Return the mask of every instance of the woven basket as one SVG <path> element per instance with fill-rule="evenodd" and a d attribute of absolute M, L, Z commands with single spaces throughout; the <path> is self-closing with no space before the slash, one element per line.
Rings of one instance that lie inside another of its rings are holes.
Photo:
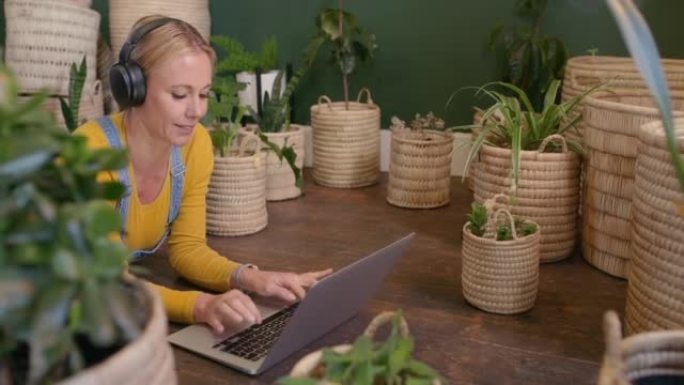
<path fill-rule="evenodd" d="M 364 88 L 359 92 L 356 102 L 349 102 L 349 109 L 345 108 L 345 102 L 331 102 L 327 96 L 320 96 L 318 104 L 311 106 L 311 121 L 313 133 L 314 167 L 313 176 L 316 183 L 329 187 L 346 188 L 353 188 L 371 185 L 377 182 L 379 176 L 380 142 L 380 108 L 374 104 L 368 89 Z M 367 96 L 367 103 L 361 103 L 360 99 L 365 92 Z"/>
<path fill-rule="evenodd" d="M 628 337 L 623 339 L 619 320 L 616 312 L 610 311 L 604 315 L 604 330 L 606 347 L 601 368 L 599 374 L 598 385 L 628 385 L 635 384 L 640 380 L 650 379 L 650 383 L 655 384 L 654 377 L 656 377 L 665 384 L 683 383 L 684 379 L 684 330 L 662 331 L 642 333 Z M 675 378 L 679 382 L 674 382 Z"/>
<path fill-rule="evenodd" d="M 645 91 L 647 89 L 641 75 L 636 68 L 632 59 L 628 57 L 594 56 L 580 56 L 569 59 L 566 65 L 561 97 L 563 101 L 570 99 L 599 84 L 609 81 L 608 85 L 611 90 L 619 91 L 640 90 Z M 672 59 L 664 59 L 662 62 L 670 90 L 684 90 L 684 60 Z M 581 121 L 576 126 L 579 132 L 568 131 L 567 137 L 581 142 L 585 125 Z M 568 116 L 566 121 L 571 121 L 582 113 L 584 102 L 581 102 Z"/>
<path fill-rule="evenodd" d="M 279 201 L 298 197 L 302 194 L 302 190 L 295 185 L 295 178 L 292 170 L 286 160 L 280 161 L 276 155 L 271 151 L 269 150 L 266 161 L 267 183 L 266 201 Z M 296 166 L 303 170 L 305 153 L 304 140 L 304 131 L 302 127 L 297 125 L 290 125 L 290 131 L 271 133 L 264 133 L 270 141 L 279 146 L 285 145 L 293 147 L 297 155 L 295 162 Z"/>
<path fill-rule="evenodd" d="M 302 378 L 311 377 L 312 375 L 321 364 L 323 356 L 323 350 L 317 350 L 306 355 L 299 360 L 293 367 L 289 375 L 294 378 Z M 369 324 L 366 328 L 363 334 L 372 340 L 374 339 L 378 331 L 383 325 L 391 323 L 392 319 L 397 313 L 386 311 L 377 315 Z M 408 337 L 410 333 L 406 320 L 401 316 L 398 333 L 404 337 Z M 330 349 L 337 353 L 343 354 L 351 350 L 352 346 L 351 344 L 332 346 Z M 325 380 L 319 380 L 318 385 L 339 385 Z M 442 383 L 438 378 L 432 381 L 431 385 L 441 385 Z"/>
<path fill-rule="evenodd" d="M 632 260 L 629 275 L 625 316 L 626 332 L 630 334 L 654 330 L 684 328 L 684 214 L 680 211 L 684 200 L 684 195 L 679 186 L 665 141 L 662 123 L 657 121 L 643 125 L 639 132 L 639 144 L 635 170 L 634 191 L 632 204 L 631 251 Z M 675 123 L 679 153 L 684 157 L 684 118 L 678 118 Z"/>
<path fill-rule="evenodd" d="M 209 0 L 109 0 L 109 18 L 110 38 L 112 50 L 117 58 L 122 46 L 136 21 L 145 16 L 154 15 L 161 15 L 181 19 L 194 26 L 205 39 L 209 39 L 211 22 L 209 10 Z"/>
<path fill-rule="evenodd" d="M 569 151 L 562 136 L 553 134 L 543 142 L 539 151 L 521 151 L 520 172 L 516 199 L 510 210 L 513 214 L 530 219 L 541 226 L 541 262 L 551 262 L 561 260 L 570 256 L 574 249 L 577 227 L 577 210 L 579 198 L 579 157 L 574 153 Z M 509 193 L 512 185 L 511 174 L 511 150 L 483 144 L 480 151 L 480 159 L 477 176 L 475 180 L 474 199 L 481 203 L 499 193 Z M 562 142 L 563 153 L 541 153 L 551 140 Z"/>
<path fill-rule="evenodd" d="M 101 15 L 91 9 L 55 0 L 5 0 L 4 7 L 6 22 L 6 35 L 5 62 L 15 75 L 19 84 L 19 91 L 25 93 L 33 93 L 44 90 L 53 95 L 67 96 L 68 92 L 70 66 L 74 63 L 80 64 L 85 54 L 88 71 L 85 84 L 94 84 L 96 74 L 97 40 Z"/>
<path fill-rule="evenodd" d="M 104 115 L 102 96 L 102 89 L 99 79 L 90 85 L 85 85 L 82 95 L 79 107 L 78 120 L 79 125 L 87 121 L 99 118 Z M 48 97 L 41 106 L 42 110 L 50 112 L 58 126 L 67 129 L 62 112 L 60 102 L 58 97 Z M 22 96 L 18 98 L 21 101 L 27 101 L 31 98 Z"/>
<path fill-rule="evenodd" d="M 426 209 L 443 206 L 449 203 L 451 174 L 451 162 L 453 150 L 453 135 L 432 130 L 425 130 L 421 132 L 392 130 L 391 136 L 391 148 L 387 200 L 390 204 L 401 207 Z"/>
<path fill-rule="evenodd" d="M 243 138 L 239 151 L 231 156 L 221 157 L 215 157 L 214 167 L 209 184 L 206 200 L 207 210 L 206 216 L 207 230 L 209 234 L 221 236 L 237 236 L 255 233 L 267 227 L 268 219 L 266 205 L 266 153 L 260 150 L 261 142 L 255 135 L 251 134 Z"/>
<path fill-rule="evenodd" d="M 495 228 L 499 216 L 503 214 L 513 227 L 513 217 L 508 209 L 500 208 L 488 219 L 487 230 L 483 237 L 473 235 L 469 229 L 469 222 L 464 225 L 463 230 L 462 265 L 462 286 L 465 299 L 474 306 L 488 312 L 503 314 L 514 314 L 523 312 L 532 308 L 536 300 L 539 276 L 540 248 L 540 231 L 521 238 L 514 234 L 514 239 L 506 241 L 497 241 Z"/>
<path fill-rule="evenodd" d="M 648 91 L 623 89 L 607 93 L 600 93 L 587 97 L 584 102 L 584 140 L 587 151 L 587 157 L 584 167 L 585 175 L 584 198 L 587 203 L 583 205 L 582 244 L 583 255 L 588 262 L 599 269 L 617 277 L 626 278 L 628 274 L 630 255 L 630 212 L 634 186 L 634 179 L 639 127 L 648 122 L 659 119 L 660 115 Z M 684 110 L 684 92 L 672 92 L 672 99 L 676 108 Z M 676 112 L 676 116 L 684 116 L 684 112 Z"/>
<path fill-rule="evenodd" d="M 158 296 L 149 289 L 146 284 L 142 283 L 138 287 L 145 291 L 152 306 L 150 313 L 150 318 L 141 335 L 136 339 L 98 365 L 83 370 L 66 380 L 59 382 L 60 385 L 119 385 L 123 384 L 138 385 L 173 385 L 177 383 L 177 377 L 172 349 L 166 340 L 167 332 L 167 320 L 165 312 Z"/>
<path fill-rule="evenodd" d="M 468 170 L 468 188 L 472 191 L 474 191 L 474 181 L 477 177 L 477 164 L 479 160 L 479 154 L 472 159 L 472 160 Z M 473 115 L 473 123 L 474 127 L 471 134 L 472 140 L 474 144 L 481 130 L 483 111 L 478 109 Z"/>

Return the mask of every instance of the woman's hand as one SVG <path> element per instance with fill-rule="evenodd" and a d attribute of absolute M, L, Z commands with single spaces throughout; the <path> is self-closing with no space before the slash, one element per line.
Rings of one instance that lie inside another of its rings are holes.
<path fill-rule="evenodd" d="M 306 289 L 311 287 L 320 279 L 330 274 L 332 269 L 298 274 L 296 273 L 268 271 L 246 268 L 241 273 L 239 278 L 241 289 L 243 289 L 254 292 L 262 296 L 271 297 L 275 297 L 290 303 L 294 302 L 298 299 L 303 299 L 306 293 Z"/>
<path fill-rule="evenodd" d="M 223 333 L 226 327 L 233 327 L 250 326 L 256 323 L 262 323 L 261 315 L 253 301 L 245 294 L 238 290 L 231 290 L 222 294 L 214 295 L 205 293 L 201 293 L 196 302 L 193 311 L 194 321 L 200 323 L 207 323 L 213 330 L 217 334 Z"/>

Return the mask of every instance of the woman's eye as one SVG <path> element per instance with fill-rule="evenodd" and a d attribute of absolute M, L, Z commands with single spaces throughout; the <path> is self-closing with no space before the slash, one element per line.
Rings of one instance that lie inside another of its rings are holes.
<path fill-rule="evenodd" d="M 186 94 L 176 93 L 172 93 L 172 97 L 175 99 L 181 99 L 185 98 Z"/>
<path fill-rule="evenodd" d="M 202 93 L 201 95 L 200 93 L 200 98 L 204 99 L 208 99 L 210 96 L 210 94 L 208 93 Z"/>

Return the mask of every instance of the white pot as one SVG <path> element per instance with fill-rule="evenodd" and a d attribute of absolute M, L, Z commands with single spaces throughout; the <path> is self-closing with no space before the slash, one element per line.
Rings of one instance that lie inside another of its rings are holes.
<path fill-rule="evenodd" d="M 246 88 L 238 93 L 240 104 L 246 107 L 250 106 L 254 111 L 258 111 L 257 104 L 257 79 L 255 73 L 243 71 L 236 74 L 236 80 L 247 85 Z M 272 96 L 272 90 L 278 73 L 277 69 L 261 74 L 262 101 L 267 91 Z M 286 87 L 286 80 L 284 75 L 281 79 L 281 97 Z"/>

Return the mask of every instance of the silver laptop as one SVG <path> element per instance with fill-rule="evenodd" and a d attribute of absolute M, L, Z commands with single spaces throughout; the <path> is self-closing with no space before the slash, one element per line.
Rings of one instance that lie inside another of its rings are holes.
<path fill-rule="evenodd" d="M 269 368 L 355 315 L 375 293 L 400 256 L 404 254 L 415 233 L 411 233 L 399 240 L 345 267 L 322 279 L 309 290 L 301 302 L 285 307 L 256 298 L 255 299 L 263 318 L 263 323 L 241 330 L 228 331 L 219 336 L 213 334 L 207 326 L 198 324 L 189 326 L 168 336 L 168 341 L 175 345 L 186 349 L 254 376 Z"/>

